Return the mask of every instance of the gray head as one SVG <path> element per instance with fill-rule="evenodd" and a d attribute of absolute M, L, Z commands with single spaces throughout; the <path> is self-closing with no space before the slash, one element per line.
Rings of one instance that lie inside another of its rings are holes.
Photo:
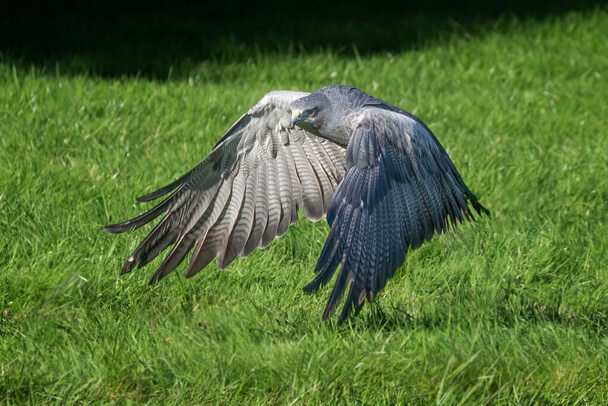
<path fill-rule="evenodd" d="M 296 100 L 290 104 L 293 125 L 297 125 L 307 131 L 346 146 L 350 137 L 350 132 L 348 126 L 349 121 L 348 116 L 355 112 L 366 103 L 375 99 L 358 89 L 344 85 L 332 85 L 321 88 L 306 96 Z"/>

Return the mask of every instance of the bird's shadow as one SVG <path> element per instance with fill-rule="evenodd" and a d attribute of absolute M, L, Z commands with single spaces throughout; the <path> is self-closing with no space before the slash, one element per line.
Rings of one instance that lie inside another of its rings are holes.
<path fill-rule="evenodd" d="M 342 331 L 348 330 L 374 332 L 386 332 L 441 329 L 452 327 L 461 324 L 470 325 L 471 323 L 503 328 L 513 328 L 521 324 L 536 325 L 544 325 L 548 323 L 561 326 L 581 328 L 599 337 L 608 337 L 608 315 L 601 312 L 588 313 L 584 312 L 575 315 L 562 312 L 557 308 L 553 309 L 552 306 L 546 306 L 541 312 L 537 306 L 528 306 L 515 311 L 506 303 L 497 303 L 497 308 L 493 311 L 478 315 L 473 318 L 465 310 L 462 314 L 443 317 L 424 315 L 415 315 L 407 311 L 404 306 L 385 305 L 379 302 L 366 303 L 367 312 L 362 311 L 357 317 L 352 317 L 339 326 L 333 324 L 332 328 Z"/>

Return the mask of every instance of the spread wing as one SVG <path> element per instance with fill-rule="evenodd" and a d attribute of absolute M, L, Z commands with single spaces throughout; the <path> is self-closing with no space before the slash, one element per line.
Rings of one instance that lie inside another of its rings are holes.
<path fill-rule="evenodd" d="M 466 219 L 473 218 L 468 206 L 469 200 L 477 212 L 487 212 L 467 187 L 445 151 L 428 128 L 418 120 L 400 112 L 377 108 L 366 108 L 360 116 L 360 121 L 351 138 L 346 151 L 347 172 L 332 200 L 327 219 L 331 229 L 316 267 L 317 276 L 304 290 L 311 292 L 328 283 L 340 264 L 341 268 L 323 316 L 324 320 L 333 314 L 349 284 L 350 288 L 339 320 L 340 324 L 354 309 L 357 313 L 363 305 L 366 297 L 371 302 L 404 260 L 409 247 L 417 248 L 426 240 L 430 240 L 434 233 L 442 233 Z"/>
<path fill-rule="evenodd" d="M 122 268 L 122 273 L 130 272 L 135 265 L 144 266 L 169 246 L 173 247 L 149 283 L 157 282 L 178 266 L 189 252 L 194 248 L 186 273 L 187 278 L 195 275 L 217 256 L 220 269 L 226 267 L 239 255 L 245 257 L 256 248 L 268 246 L 275 238 L 284 234 L 290 225 L 298 220 L 297 209 L 301 208 L 308 219 L 318 220 L 327 212 L 335 189 L 345 175 L 344 148 L 297 128 L 290 128 L 289 103 L 307 93 L 277 91 L 268 94 L 233 125 L 209 154 L 194 168 L 179 179 L 155 192 L 139 198 L 140 201 L 151 201 L 172 192 L 170 196 L 149 211 L 133 219 L 105 227 L 109 233 L 119 233 L 143 226 L 165 212 L 165 215 L 132 254 Z"/>

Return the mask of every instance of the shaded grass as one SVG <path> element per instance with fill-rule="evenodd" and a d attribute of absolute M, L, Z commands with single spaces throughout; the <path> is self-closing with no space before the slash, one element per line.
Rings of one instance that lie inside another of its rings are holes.
<path fill-rule="evenodd" d="M 175 2 L 133 1 L 76 2 L 69 0 L 37 0 L 7 3 L 0 15 L 0 50 L 22 69 L 32 65 L 64 74 L 92 74 L 110 78 L 132 75 L 163 80 L 167 78 L 181 79 L 203 59 L 228 63 L 241 63 L 270 54 L 279 56 L 314 55 L 321 50 L 331 51 L 334 55 L 353 58 L 389 52 L 394 54 L 432 46 L 454 36 L 476 37 L 488 31 L 507 32 L 514 17 L 535 20 L 558 17 L 572 11 L 586 11 L 603 6 L 605 2 L 594 0 L 556 0 L 549 2 L 532 2 L 525 0 L 510 0 L 497 3 L 470 0 L 463 2 L 428 0 L 424 2 L 384 0 L 381 8 L 367 2 L 310 0 L 303 4 L 293 4 L 275 0 L 260 2 Z M 223 68 L 218 76 L 223 77 Z"/>
<path fill-rule="evenodd" d="M 7 403 L 60 403 L 119 402 L 249 404 L 323 403 L 562 404 L 608 402 L 607 340 L 608 302 L 608 161 L 607 142 L 608 14 L 600 9 L 536 21 L 509 19 L 504 29 L 473 37 L 457 36 L 418 50 L 344 57 L 329 50 L 311 54 L 260 54 L 245 61 L 203 61 L 175 80 L 161 81 L 130 77 L 105 79 L 92 75 L 62 75 L 47 67 L 18 68 L 6 57 L 0 64 L 0 336 L 0 390 Z M 118 270 L 145 231 L 119 236 L 105 235 L 101 226 L 143 210 L 134 198 L 174 179 L 201 159 L 236 118 L 271 88 L 311 90 L 330 83 L 348 83 L 419 115 L 441 140 L 472 190 L 494 215 L 433 240 L 410 256 L 377 300 L 343 328 L 319 321 L 329 290 L 307 297 L 300 289 L 309 281 L 328 229 L 324 222 L 301 221 L 270 246 L 218 273 L 213 265 L 193 279 L 181 279 L 182 268 L 155 287 L 146 286 L 155 264 L 120 278 Z"/>

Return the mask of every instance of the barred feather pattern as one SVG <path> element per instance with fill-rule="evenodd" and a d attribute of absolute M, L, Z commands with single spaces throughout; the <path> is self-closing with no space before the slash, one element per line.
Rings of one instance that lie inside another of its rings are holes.
<path fill-rule="evenodd" d="M 194 276 L 216 258 L 219 268 L 225 268 L 238 256 L 245 257 L 256 249 L 266 247 L 298 220 L 298 209 L 308 218 L 315 221 L 326 215 L 330 230 L 315 269 L 316 277 L 303 290 L 312 292 L 329 283 L 337 272 L 333 288 L 323 314 L 323 319 L 330 317 L 345 299 L 338 323 L 359 312 L 366 300 L 372 302 L 404 261 L 408 250 L 417 248 L 437 234 L 444 233 L 464 221 L 474 219 L 469 204 L 479 214 L 489 214 L 467 187 L 445 150 L 427 126 L 411 114 L 350 86 L 330 85 L 312 93 L 278 91 L 269 93 L 235 122 L 207 156 L 193 169 L 172 183 L 137 199 L 145 203 L 169 195 L 155 207 L 135 218 L 105 227 L 109 233 L 119 233 L 143 226 L 164 215 L 123 265 L 122 273 L 130 272 L 135 266 L 144 266 L 165 250 L 171 248 L 149 283 L 156 283 L 174 270 L 192 252 L 186 271 L 186 277 Z M 304 127 L 293 127 L 289 111 L 292 105 L 294 109 L 294 122 Z"/>
<path fill-rule="evenodd" d="M 123 266 L 122 273 L 130 272 L 134 267 L 145 265 L 166 249 L 172 247 L 149 283 L 156 283 L 171 272 L 193 251 L 186 272 L 186 277 L 192 277 L 217 257 L 219 268 L 225 268 L 238 256 L 248 256 L 255 248 L 268 246 L 274 239 L 284 234 L 290 225 L 297 221 L 299 208 L 310 219 L 316 221 L 325 215 L 334 192 L 345 173 L 344 148 L 330 141 L 320 138 L 290 124 L 289 103 L 307 93 L 275 91 L 268 94 L 236 122 L 220 140 L 208 156 L 189 172 L 168 185 L 137 200 L 145 202 L 154 200 L 173 192 L 170 196 L 155 207 L 136 218 L 105 227 L 109 233 L 119 233 L 143 226 L 164 214 L 162 219 L 135 250 Z"/>
<path fill-rule="evenodd" d="M 409 248 L 416 249 L 436 233 L 442 233 L 466 219 L 474 218 L 468 206 L 469 200 L 478 213 L 487 212 L 468 189 L 445 151 L 427 127 L 418 121 L 399 112 L 378 108 L 368 108 L 358 119 L 358 124 L 353 133 L 346 152 L 347 173 L 333 196 L 327 215 L 330 231 L 315 270 L 317 276 L 304 290 L 311 293 L 329 282 L 339 267 L 338 275 L 323 315 L 323 320 L 333 314 L 348 288 L 348 293 L 337 323 L 342 323 L 353 311 L 358 314 L 366 299 L 371 302 L 404 261 Z"/>

